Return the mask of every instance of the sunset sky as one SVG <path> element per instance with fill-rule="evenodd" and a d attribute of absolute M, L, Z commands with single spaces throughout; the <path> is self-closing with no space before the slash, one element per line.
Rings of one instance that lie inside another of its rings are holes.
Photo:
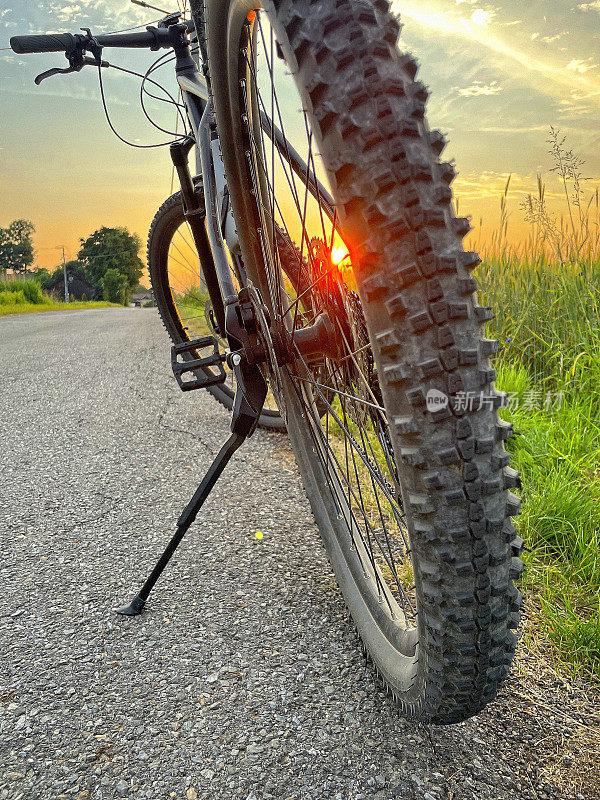
<path fill-rule="evenodd" d="M 393 4 L 405 23 L 401 42 L 421 61 L 420 77 L 432 90 L 428 114 L 431 126 L 442 129 L 451 140 L 445 156 L 455 159 L 460 174 L 455 184 L 462 213 L 472 214 L 475 226 L 483 216 L 483 235 L 487 237 L 498 221 L 499 196 L 512 172 L 509 235 L 516 243 L 527 234 L 519 202 L 536 187 L 538 171 L 548 181 L 548 195 L 560 214 L 560 187 L 549 171 L 552 164 L 546 140 L 550 124 L 561 129 L 570 146 L 586 160 L 587 196 L 600 184 L 600 0 L 579 3 L 575 0 L 502 0 L 490 3 L 477 0 L 401 0 Z M 0 49 L 1 189 L 0 226 L 23 216 L 36 224 L 37 264 L 56 265 L 60 256 L 57 246 L 65 244 L 68 258 L 77 254 L 78 240 L 102 225 L 126 225 L 144 239 L 154 211 L 170 190 L 171 168 L 167 149 L 135 150 L 119 142 L 107 128 L 99 98 L 97 71 L 89 68 L 78 74 L 51 79 L 36 88 L 32 79 L 42 70 L 67 64 L 61 54 L 22 56 Z M 86 25 L 98 33 L 155 21 L 156 13 L 121 0 L 92 0 L 86 3 L 71 3 L 66 0 L 3 0 L 0 16 L 0 48 L 6 48 L 11 35 L 78 29 Z M 107 69 L 104 74 L 110 112 L 119 131 L 139 144 L 163 141 L 165 137 L 146 123 L 139 106 L 139 80 Z M 142 72 L 161 53 L 105 51 L 105 59 Z M 164 108 L 158 116 L 167 127 L 174 124 L 172 109 Z M 174 84 L 169 67 L 161 72 L 166 86 Z M 176 0 L 162 0 L 166 7 L 176 6 Z"/>

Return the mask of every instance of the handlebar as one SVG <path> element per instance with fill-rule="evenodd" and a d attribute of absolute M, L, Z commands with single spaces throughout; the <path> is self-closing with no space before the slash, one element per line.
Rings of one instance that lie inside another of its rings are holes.
<path fill-rule="evenodd" d="M 61 34 L 37 35 L 13 36 L 10 40 L 10 45 L 13 51 L 18 54 L 53 52 L 65 52 L 74 46 L 75 42 L 75 36 L 69 33 Z"/>
<path fill-rule="evenodd" d="M 171 41 L 168 36 L 168 28 L 151 28 L 153 29 L 142 32 L 115 34 L 99 35 L 95 37 L 96 41 L 103 47 L 140 48 L 149 48 L 170 47 Z M 159 34 L 164 34 L 162 38 Z"/>
<path fill-rule="evenodd" d="M 72 52 L 76 46 L 84 49 L 86 44 L 89 40 L 89 36 L 78 34 L 63 33 L 59 34 L 13 36 L 10 40 L 10 45 L 13 51 L 18 54 L 56 52 Z M 155 50 L 162 48 L 168 48 L 173 46 L 173 40 L 169 27 L 156 27 L 150 27 L 144 32 L 99 35 L 93 38 L 102 47 L 133 48 L 147 48 Z M 187 33 L 191 33 L 194 29 L 193 21 L 184 22 Z"/>

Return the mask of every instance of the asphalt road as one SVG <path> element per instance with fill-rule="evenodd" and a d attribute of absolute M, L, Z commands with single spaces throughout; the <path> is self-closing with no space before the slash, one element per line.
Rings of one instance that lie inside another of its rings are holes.
<path fill-rule="evenodd" d="M 323 798 L 334 800 L 562 797 L 554 768 L 577 741 L 584 719 L 574 711 L 568 718 L 557 686 L 534 675 L 538 664 L 526 658 L 499 701 L 476 719 L 450 728 L 427 728 L 403 723 L 366 668 L 315 528 L 291 454 L 283 437 L 260 432 L 236 455 L 156 589 L 142 618 L 119 619 L 112 610 L 130 598 L 166 543 L 176 519 L 228 431 L 228 414 L 203 391 L 182 395 L 170 374 L 168 341 L 154 310 L 131 309 L 49 313 L 0 318 L 0 531 L 0 800 L 115 798 L 194 798 L 260 800 L 271 798 Z M 596 796 L 588 786 L 579 797 Z"/>

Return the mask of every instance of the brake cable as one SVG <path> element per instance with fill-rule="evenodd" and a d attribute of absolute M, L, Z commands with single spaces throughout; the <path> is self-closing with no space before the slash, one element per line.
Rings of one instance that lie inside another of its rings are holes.
<path fill-rule="evenodd" d="M 111 130 L 120 141 L 129 146 L 141 149 L 148 149 L 166 146 L 170 146 L 173 142 L 172 140 L 154 144 L 138 144 L 128 141 L 118 133 L 113 124 L 108 111 L 105 95 L 101 67 L 102 66 L 98 65 L 99 84 L 103 108 L 107 122 Z M 107 66 L 111 66 L 115 69 L 133 74 L 142 77 L 139 73 L 134 73 L 130 70 L 112 65 L 107 64 Z M 149 80 L 171 96 L 166 89 L 150 79 Z M 172 97 L 171 99 L 174 105 L 178 105 Z M 182 139 L 187 138 L 184 136 L 179 138 Z M 177 110 L 181 113 L 180 109 Z"/>
<path fill-rule="evenodd" d="M 53 68 L 37 75 L 35 82 L 38 86 L 42 81 L 59 74 L 67 74 L 80 71 L 85 66 L 96 66 L 98 70 L 100 92 L 104 113 L 108 124 L 111 130 L 118 139 L 129 146 L 142 149 L 146 149 L 171 145 L 174 140 L 146 145 L 130 142 L 118 133 L 113 124 L 108 111 L 102 75 L 102 68 L 111 68 L 141 78 L 140 98 L 143 113 L 152 125 L 163 132 L 176 137 L 175 141 L 187 137 L 186 122 L 181 106 L 166 88 L 149 76 L 155 69 L 169 62 L 160 63 L 164 56 L 153 63 L 145 75 L 110 63 L 102 59 L 102 47 L 92 34 L 90 28 L 82 28 L 87 37 L 71 37 L 71 43 L 64 53 L 70 65 L 66 68 Z M 184 136 L 180 137 L 177 132 L 168 131 L 152 120 L 144 104 L 143 96 L 144 92 L 155 99 L 172 104 L 176 108 L 184 127 Z M 146 82 L 151 83 L 164 93 L 167 97 L 163 99 L 152 94 L 145 89 Z M 86 50 L 92 53 L 93 59 L 84 54 Z"/>

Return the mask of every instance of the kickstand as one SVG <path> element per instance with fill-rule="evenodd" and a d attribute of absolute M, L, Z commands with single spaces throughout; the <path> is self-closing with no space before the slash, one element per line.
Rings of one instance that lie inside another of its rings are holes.
<path fill-rule="evenodd" d="M 182 513 L 177 522 L 177 530 L 149 576 L 138 593 L 128 605 L 120 609 L 116 613 L 127 616 L 136 616 L 142 612 L 149 594 L 171 558 L 234 453 L 255 430 L 267 393 L 267 386 L 262 374 L 256 365 L 249 365 L 241 360 L 234 360 L 232 364 L 237 380 L 237 385 L 231 427 L 233 433 L 222 447 L 212 463 L 191 500 Z"/>

